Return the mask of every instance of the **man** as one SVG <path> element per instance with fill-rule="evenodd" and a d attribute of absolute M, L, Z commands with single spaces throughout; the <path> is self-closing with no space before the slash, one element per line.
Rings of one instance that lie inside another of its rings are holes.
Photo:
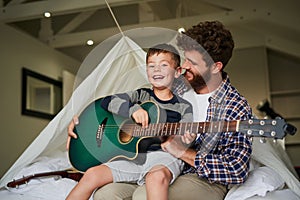
<path fill-rule="evenodd" d="M 252 112 L 250 107 L 247 102 L 230 83 L 228 75 L 224 71 L 225 67 L 232 55 L 234 44 L 231 34 L 219 21 L 212 21 L 210 22 L 202 22 L 189 29 L 177 38 L 178 46 L 184 51 L 185 61 L 182 66 L 182 72 L 186 80 L 190 83 L 191 87 L 188 91 L 184 90 L 183 97 L 191 101 L 193 105 L 193 111 L 194 121 L 220 121 L 243 120 L 251 118 Z M 187 149 L 183 141 L 190 141 L 194 139 L 194 134 L 187 134 L 182 138 L 175 137 L 168 140 L 162 144 L 163 150 L 168 152 L 186 163 L 184 174 L 178 177 L 174 184 L 169 187 L 169 199 L 173 200 L 186 199 L 207 199 L 214 200 L 224 199 L 228 189 L 231 185 L 238 184 L 242 184 L 247 178 L 249 167 L 249 162 L 251 151 L 251 144 L 249 138 L 244 134 L 237 132 L 226 132 L 211 134 L 205 132 L 198 135 L 192 148 Z M 139 187 L 133 184 L 120 183 L 107 185 L 97 191 L 94 196 L 95 200 L 106 199 L 133 199 L 135 200 L 146 199 L 145 187 Z"/>

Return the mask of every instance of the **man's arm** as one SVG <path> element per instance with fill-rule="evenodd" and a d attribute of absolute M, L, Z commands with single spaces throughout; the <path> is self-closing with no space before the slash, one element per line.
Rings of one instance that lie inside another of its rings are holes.
<path fill-rule="evenodd" d="M 243 183 L 246 179 L 248 174 L 250 156 L 252 151 L 250 142 L 246 135 L 238 133 L 223 133 L 227 136 L 223 138 L 218 146 L 217 152 L 203 152 L 199 151 L 196 155 L 194 164 L 196 172 L 199 176 L 207 178 L 209 182 L 217 182 L 221 183 L 225 185 L 232 184 L 239 184 Z"/>

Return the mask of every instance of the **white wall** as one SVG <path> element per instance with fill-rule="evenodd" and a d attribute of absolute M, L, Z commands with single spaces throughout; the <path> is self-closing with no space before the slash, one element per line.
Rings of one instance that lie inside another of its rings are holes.
<path fill-rule="evenodd" d="M 269 87 L 267 75 L 267 71 L 268 67 L 266 50 L 265 47 L 251 47 L 253 48 L 236 49 L 233 54 L 233 56 L 231 60 L 228 64 L 225 69 L 229 74 L 231 79 L 231 83 L 237 88 L 242 95 L 246 97 L 253 110 L 253 111 L 259 118 L 261 114 L 256 110 L 256 107 L 261 100 L 265 99 L 269 99 Z"/>
<path fill-rule="evenodd" d="M 0 25 L 0 83 L 0 92 L 1 96 L 0 101 L 0 108 L 1 112 L 0 119 L 0 125 L 1 129 L 0 134 L 0 158 L 1 162 L 0 169 L 0 176 L 2 176 L 6 171 L 26 148 L 35 138 L 44 127 L 48 124 L 49 120 L 46 120 L 28 116 L 21 115 L 21 68 L 25 67 L 34 71 L 58 80 L 62 78 L 62 70 L 65 69 L 75 74 L 80 64 L 79 62 L 56 51 L 48 47 L 44 44 L 23 33 L 19 32 L 12 28 L 5 25 Z"/>
<path fill-rule="evenodd" d="M 259 112 L 256 108 L 259 102 L 265 99 L 272 100 L 270 96 L 270 82 L 279 87 L 286 87 L 291 90 L 299 89 L 299 79 L 296 78 L 299 74 L 298 62 L 290 63 L 294 60 L 287 56 L 281 57 L 279 53 L 272 56 L 277 59 L 271 63 L 268 57 L 268 52 L 265 47 L 253 47 L 251 48 L 238 49 L 234 51 L 233 57 L 229 64 L 225 69 L 230 75 L 232 84 L 239 90 L 241 94 L 245 96 L 249 102 L 255 114 L 260 118 L 264 117 L 264 114 Z M 289 122 L 297 127 L 298 124 L 298 132 L 293 136 L 287 136 L 285 142 L 287 142 L 286 146 L 286 150 L 294 166 L 300 166 L 300 160 L 299 153 L 300 149 L 299 140 L 300 136 L 299 131 L 299 116 L 296 120 Z M 298 103 L 294 102 L 295 103 L 282 103 L 282 105 L 271 105 L 275 110 L 277 112 L 287 119 L 288 119 L 289 115 L 284 109 L 279 108 L 283 106 L 297 112 L 297 117 L 299 114 Z M 274 71 L 275 67 L 277 70 L 277 76 L 269 76 L 269 71 Z M 289 65 L 286 65 L 288 61 Z M 293 67 L 293 70 L 289 69 Z"/>

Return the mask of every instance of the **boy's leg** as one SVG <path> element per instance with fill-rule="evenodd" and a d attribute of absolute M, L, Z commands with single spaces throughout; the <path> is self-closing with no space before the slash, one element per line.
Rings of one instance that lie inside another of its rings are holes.
<path fill-rule="evenodd" d="M 171 173 L 171 179 L 170 183 L 171 185 L 174 181 L 180 174 L 184 164 L 180 159 L 174 157 L 170 154 L 166 152 L 162 151 L 153 151 L 155 152 L 151 152 L 147 153 L 147 158 L 145 163 L 143 166 L 143 173 L 141 173 L 141 175 L 137 183 L 139 184 L 137 185 L 143 185 L 145 182 L 145 178 L 148 172 L 155 166 L 163 166 L 167 168 Z"/>
<path fill-rule="evenodd" d="M 176 200 L 193 200 L 196 198 L 200 200 L 204 200 L 208 199 L 213 200 L 222 200 L 225 198 L 227 191 L 225 186 L 218 184 L 212 184 L 208 183 L 205 179 L 201 179 L 195 174 L 187 174 L 185 175 L 179 176 L 171 186 L 170 184 L 169 191 L 169 199 Z M 146 200 L 146 190 L 145 186 L 141 186 L 136 189 L 133 195 L 133 200 Z"/>
<path fill-rule="evenodd" d="M 177 158 L 166 152 L 162 151 L 155 151 L 147 153 L 147 159 L 144 165 L 143 164 L 144 169 L 144 173 L 142 174 L 138 184 L 143 185 L 140 183 L 146 182 L 147 198 L 148 200 L 157 199 L 163 199 L 168 200 L 168 190 L 169 186 L 177 177 L 181 172 L 183 166 L 183 162 Z"/>
<path fill-rule="evenodd" d="M 136 184 L 126 183 L 120 183 L 123 182 L 133 182 L 135 183 L 139 178 L 141 173 L 142 167 L 130 161 L 124 160 L 120 160 L 116 161 L 110 162 L 103 164 L 110 168 L 112 173 L 114 183 L 108 184 L 98 189 L 94 194 L 94 200 L 105 200 L 116 199 L 120 200 L 127 199 L 131 199 L 133 193 L 137 186 Z"/>
<path fill-rule="evenodd" d="M 103 165 L 99 165 L 91 168 L 87 170 L 84 174 L 84 175 L 79 182 L 72 190 L 69 195 L 68 194 L 67 200 L 76 199 L 89 199 L 95 189 L 104 185 L 112 182 L 113 178 L 111 170 L 107 166 Z"/>
<path fill-rule="evenodd" d="M 168 200 L 168 190 L 170 182 L 172 179 L 172 174 L 168 168 L 164 166 L 160 165 L 157 165 L 152 168 L 147 174 L 145 179 L 146 183 L 147 199 L 150 200 L 158 200 L 156 199 L 164 200 Z"/>

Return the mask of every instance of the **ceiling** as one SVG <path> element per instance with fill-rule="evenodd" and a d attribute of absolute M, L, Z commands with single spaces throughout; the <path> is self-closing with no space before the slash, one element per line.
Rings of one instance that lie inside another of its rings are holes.
<path fill-rule="evenodd" d="M 96 45 L 111 36 L 120 32 L 109 9 L 110 7 L 122 31 L 130 30 L 134 28 L 151 27 L 161 27 L 176 30 L 181 27 L 188 28 L 200 21 L 209 20 L 218 20 L 222 22 L 232 31 L 236 44 L 236 48 L 242 48 L 256 46 L 263 46 L 295 56 L 300 58 L 300 16 L 299 12 L 300 4 L 300 0 L 184 0 L 107 0 L 109 8 L 104 0 L 2 0 L 0 16 L 0 23 L 4 23 L 22 31 L 45 43 L 51 47 L 59 51 L 72 57 L 81 62 L 94 47 L 86 45 L 87 39 L 93 39 Z M 48 18 L 43 17 L 44 11 L 48 11 L 52 13 L 52 17 Z"/>

